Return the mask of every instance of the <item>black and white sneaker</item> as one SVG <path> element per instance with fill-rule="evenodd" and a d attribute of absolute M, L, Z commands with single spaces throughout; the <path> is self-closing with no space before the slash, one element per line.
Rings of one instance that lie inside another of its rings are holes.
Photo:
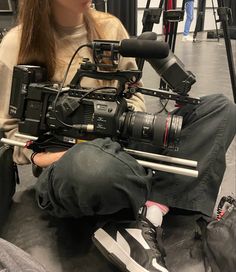
<path fill-rule="evenodd" d="M 162 234 L 160 227 L 156 228 L 143 214 L 140 214 L 138 219 L 136 222 L 126 223 L 112 223 L 103 227 L 98 229 L 94 234 L 93 238 L 92 238 L 95 245 L 104 256 L 110 261 L 121 269 L 121 271 L 136 272 L 168 272 L 165 264 L 164 257 L 165 255 L 161 239 Z"/>

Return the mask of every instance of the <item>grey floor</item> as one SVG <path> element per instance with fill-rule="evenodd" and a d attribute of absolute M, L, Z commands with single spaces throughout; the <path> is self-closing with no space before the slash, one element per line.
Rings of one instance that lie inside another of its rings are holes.
<path fill-rule="evenodd" d="M 66 219 L 66 220 L 53 219 L 38 209 L 34 200 L 34 194 L 32 187 L 36 180 L 32 177 L 30 166 L 23 166 L 19 168 L 21 183 L 17 191 L 9 218 L 4 230 L 4 238 L 28 252 L 51 272 L 71 272 L 80 271 L 84 272 L 99 271 L 118 271 L 114 267 L 106 262 L 106 261 L 94 247 L 89 238 L 94 229 L 95 223 L 92 218 L 88 218 L 81 220 Z M 229 97 L 233 101 L 232 91 L 227 63 L 226 52 L 224 41 L 208 40 L 205 39 L 205 33 L 202 32 L 196 43 L 187 42 L 183 44 L 178 36 L 175 54 L 184 62 L 187 69 L 192 71 L 197 76 L 197 81 L 193 86 L 191 92 L 191 96 L 199 96 L 216 93 L 222 93 Z M 195 221 L 187 215 L 180 215 L 175 217 L 169 218 L 169 228 L 167 232 L 166 246 L 167 256 L 167 262 L 171 271 L 180 272 L 205 272 L 202 258 L 192 244 L 194 233 Z M 222 189 L 219 195 L 236 195 L 236 139 L 234 139 L 227 154 L 227 168 L 222 185 Z M 159 76 L 146 64 L 145 66 L 143 80 L 145 86 L 151 88 L 159 88 Z M 159 105 L 157 99 L 146 97 L 148 112 L 154 112 Z M 234 56 L 236 59 L 236 40 L 232 41 Z"/>

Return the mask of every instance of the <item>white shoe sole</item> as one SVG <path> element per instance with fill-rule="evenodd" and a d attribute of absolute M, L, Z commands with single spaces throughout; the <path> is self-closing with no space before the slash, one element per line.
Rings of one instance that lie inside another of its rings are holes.
<path fill-rule="evenodd" d="M 122 271 L 135 272 L 150 272 L 144 268 L 134 261 L 120 246 L 115 240 L 102 229 L 99 229 L 94 233 L 93 240 L 95 244 L 103 254 L 106 258 L 108 258 L 111 262 L 117 266 L 118 265 Z M 169 271 L 164 268 L 159 272 L 164 271 L 162 272 L 167 272 Z"/>

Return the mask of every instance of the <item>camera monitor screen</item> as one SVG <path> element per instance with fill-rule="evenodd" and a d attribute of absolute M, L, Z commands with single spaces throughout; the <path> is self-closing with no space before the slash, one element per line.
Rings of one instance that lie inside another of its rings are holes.
<path fill-rule="evenodd" d="M 0 0 L 0 13 L 6 13 L 11 12 L 13 11 L 12 7 L 11 0 Z"/>

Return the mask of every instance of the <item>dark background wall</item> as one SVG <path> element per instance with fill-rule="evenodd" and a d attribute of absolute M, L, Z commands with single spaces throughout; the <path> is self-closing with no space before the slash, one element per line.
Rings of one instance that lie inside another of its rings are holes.
<path fill-rule="evenodd" d="M 0 11 L 0 29 L 9 29 L 15 24 L 16 18 L 16 13 L 18 0 L 10 0 L 10 1 L 12 8 L 12 12 L 2 12 Z M 1 8 L 4 8 L 8 6 L 8 0 L 0 0 L 1 2 L 0 9 L 1 11 Z"/>
<path fill-rule="evenodd" d="M 127 1 L 121 0 L 106 0 L 108 1 L 100 0 L 94 0 L 95 5 L 97 9 L 101 11 L 105 11 L 105 3 L 107 3 L 107 11 L 112 14 L 113 14 L 119 18 L 122 22 L 131 36 L 135 36 L 137 33 L 137 0 L 131 0 Z M 18 0 L 11 0 L 11 1 L 13 8 L 13 12 L 11 13 L 0 13 L 0 28 L 5 28 L 9 29 L 10 28 L 14 25 L 15 21 L 17 6 L 17 4 Z M 3 1 L 8 1 L 6 0 L 0 0 Z"/>
<path fill-rule="evenodd" d="M 105 11 L 105 2 L 107 2 L 107 11 L 112 14 L 113 14 L 119 18 L 122 22 L 131 36 L 136 36 L 137 34 L 137 0 L 108 0 L 107 1 L 101 0 L 94 0 L 93 2 L 95 3 L 96 9 L 100 10 L 101 11 Z"/>
<path fill-rule="evenodd" d="M 137 36 L 137 12 L 138 0 L 130 0 L 126 1 L 122 0 L 106 0 L 108 1 L 100 0 L 93 0 L 97 9 L 105 12 L 105 3 L 107 3 L 107 7 L 108 11 L 118 17 L 122 22 L 125 26 L 131 36 Z M 13 13 L 0 13 L 0 29 L 3 28 L 9 29 L 15 24 L 16 16 L 17 4 L 18 0 L 10 0 L 12 4 L 13 9 Z M 233 38 L 236 39 L 236 0 L 226 0 L 225 3 L 226 6 L 231 8 L 232 13 L 233 17 L 233 23 L 229 26 L 232 39 Z M 205 0 L 199 0 L 199 2 L 205 2 Z M 1 2 L 7 0 L 0 0 Z M 203 21 L 202 26 L 203 28 Z"/>
<path fill-rule="evenodd" d="M 236 1 L 234 0 L 226 0 L 226 6 L 231 8 L 232 14 L 232 22 L 229 26 L 230 36 L 232 39 L 236 39 Z"/>
<path fill-rule="evenodd" d="M 15 20 L 14 16 L 7 14 L 9 15 L 0 15 L 0 28 L 4 28 L 8 29 L 12 27 L 14 25 L 15 21 Z"/>

